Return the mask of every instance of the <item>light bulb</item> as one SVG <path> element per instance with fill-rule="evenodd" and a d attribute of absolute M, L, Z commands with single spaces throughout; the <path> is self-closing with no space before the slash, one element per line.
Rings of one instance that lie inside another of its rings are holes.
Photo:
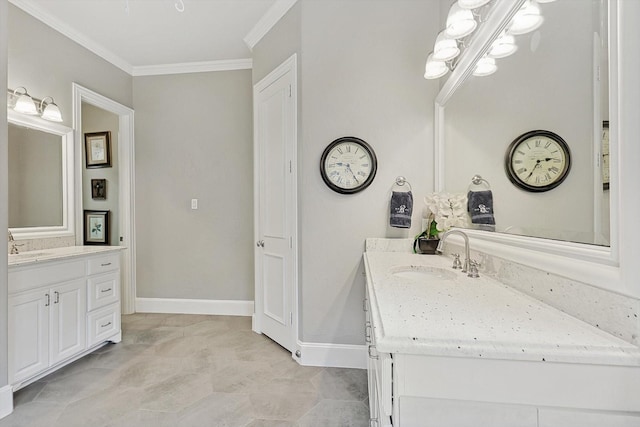
<path fill-rule="evenodd" d="M 30 115 L 37 115 L 38 111 L 34 101 L 27 91 L 25 87 L 20 87 L 15 90 L 13 94 L 18 97 L 14 106 L 13 109 L 17 112 Z M 20 89 L 24 90 L 24 93 L 17 93 Z"/>
<path fill-rule="evenodd" d="M 433 54 L 430 54 L 426 62 L 424 78 L 427 79 L 436 79 L 445 75 L 449 70 L 447 64 L 443 61 L 438 61 L 433 59 Z"/>
<path fill-rule="evenodd" d="M 460 54 L 460 50 L 458 47 L 457 41 L 447 36 L 444 31 L 438 35 L 436 39 L 435 44 L 433 55 L 433 59 L 439 61 L 448 61 L 453 59 Z"/>
<path fill-rule="evenodd" d="M 518 48 L 515 42 L 515 36 L 507 34 L 503 34 L 493 42 L 487 54 L 488 57 L 493 58 L 503 58 L 508 56 L 516 52 Z"/>
<path fill-rule="evenodd" d="M 475 69 L 473 73 L 474 76 L 487 76 L 492 74 L 497 70 L 497 66 L 495 62 L 495 59 L 487 57 L 483 57 L 478 60 Z"/>
<path fill-rule="evenodd" d="M 539 6 L 535 0 L 527 0 L 514 16 L 508 28 L 509 34 L 518 35 L 525 34 L 533 31 L 540 27 L 544 21 L 544 18 L 541 14 Z"/>
<path fill-rule="evenodd" d="M 448 36 L 455 39 L 460 39 L 472 33 L 477 28 L 477 23 L 474 18 L 471 10 L 461 8 L 458 3 L 454 3 L 451 7 L 447 18 L 445 31 Z"/>

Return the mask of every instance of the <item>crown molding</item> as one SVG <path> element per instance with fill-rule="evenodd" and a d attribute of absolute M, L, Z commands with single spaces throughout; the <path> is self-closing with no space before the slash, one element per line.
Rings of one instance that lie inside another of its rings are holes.
<path fill-rule="evenodd" d="M 298 0 L 277 0 L 274 4 L 257 23 L 254 27 L 243 40 L 252 51 L 255 46 L 288 11 Z"/>
<path fill-rule="evenodd" d="M 34 1 L 26 0 L 9 0 L 10 3 L 57 31 L 64 35 L 120 69 L 131 75 L 133 69 L 132 65 L 120 57 L 89 38 L 76 31 L 64 23 L 55 18 L 40 8 Z"/>
<path fill-rule="evenodd" d="M 135 77 L 142 76 L 194 73 L 218 71 L 226 71 L 252 69 L 252 59 L 238 59 L 234 60 L 221 60 L 201 62 L 182 63 L 144 66 L 134 66 L 131 74 Z"/>

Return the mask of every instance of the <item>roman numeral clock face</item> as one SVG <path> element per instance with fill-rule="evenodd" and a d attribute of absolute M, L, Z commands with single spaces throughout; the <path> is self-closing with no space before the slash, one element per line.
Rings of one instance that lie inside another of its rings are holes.
<path fill-rule="evenodd" d="M 344 137 L 336 140 L 327 146 L 322 155 L 320 163 L 320 167 L 321 175 L 326 185 L 333 190 L 342 194 L 351 194 L 361 191 L 370 185 L 374 178 L 377 170 L 377 160 L 373 149 L 364 141 L 358 138 L 352 137 Z"/>
<path fill-rule="evenodd" d="M 528 132 L 518 137 L 510 144 L 505 157 L 505 169 L 511 182 L 522 189 L 533 192 L 542 192 L 551 190 L 561 184 L 568 175 L 571 164 L 569 147 L 560 136 L 552 132 L 540 130 Z"/>

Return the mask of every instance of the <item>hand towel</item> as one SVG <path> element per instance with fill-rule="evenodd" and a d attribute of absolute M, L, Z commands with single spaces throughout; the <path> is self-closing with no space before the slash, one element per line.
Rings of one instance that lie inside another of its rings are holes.
<path fill-rule="evenodd" d="M 495 225 L 494 211 L 493 206 L 493 199 L 491 190 L 487 190 L 483 191 L 469 191 L 467 196 L 468 200 L 468 211 L 471 217 L 471 222 L 474 224 L 482 224 Z"/>
<path fill-rule="evenodd" d="M 398 228 L 411 228 L 411 219 L 413 207 L 413 200 L 411 191 L 407 192 L 399 192 L 393 191 L 392 194 L 390 204 L 390 226 Z"/>

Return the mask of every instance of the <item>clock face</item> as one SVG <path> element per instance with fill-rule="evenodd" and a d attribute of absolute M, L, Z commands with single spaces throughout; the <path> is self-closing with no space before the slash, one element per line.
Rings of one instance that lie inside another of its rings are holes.
<path fill-rule="evenodd" d="M 327 186 L 338 193 L 347 194 L 355 193 L 361 191 L 370 185 L 375 176 L 377 168 L 377 160 L 373 149 L 364 141 L 358 138 L 352 137 L 343 137 L 334 141 L 326 147 L 321 158 L 320 167 L 321 175 Z"/>
<path fill-rule="evenodd" d="M 510 144 L 505 157 L 505 168 L 508 176 L 512 183 L 525 190 L 535 192 L 542 192 L 550 190 L 558 186 L 568 175 L 571 164 L 569 147 L 561 137 L 552 132 L 541 130 L 534 130 L 520 136 Z"/>

